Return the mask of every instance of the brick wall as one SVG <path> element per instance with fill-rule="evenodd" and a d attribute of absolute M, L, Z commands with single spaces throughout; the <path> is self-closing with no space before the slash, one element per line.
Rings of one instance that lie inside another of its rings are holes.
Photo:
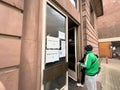
<path fill-rule="evenodd" d="M 97 35 L 99 35 L 99 39 L 105 38 L 120 37 L 120 0 L 108 0 L 110 1 L 106 0 L 103 0 L 104 11 L 104 15 L 98 18 L 98 20 L 97 25 L 99 34 Z"/>
<path fill-rule="evenodd" d="M 93 10 L 93 14 L 94 22 L 92 21 L 91 23 L 91 18 L 90 14 L 91 16 L 90 11 L 90 0 L 84 0 L 82 6 L 83 6 L 82 11 L 83 9 L 83 31 L 84 35 L 83 33 L 84 37 L 84 46 L 90 44 L 94 47 L 93 52 L 97 54 L 98 54 L 98 35 L 96 27 L 96 17 L 94 9 Z"/>

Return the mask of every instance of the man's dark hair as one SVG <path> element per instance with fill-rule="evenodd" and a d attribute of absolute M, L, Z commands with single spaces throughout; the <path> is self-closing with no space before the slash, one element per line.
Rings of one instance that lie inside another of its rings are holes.
<path fill-rule="evenodd" d="M 86 45 L 84 49 L 87 51 L 92 51 L 93 49 L 94 48 L 90 45 Z"/>

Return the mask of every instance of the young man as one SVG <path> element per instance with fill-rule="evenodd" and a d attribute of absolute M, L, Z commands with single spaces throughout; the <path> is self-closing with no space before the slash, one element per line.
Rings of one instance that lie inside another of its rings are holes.
<path fill-rule="evenodd" d="M 85 46 L 85 51 L 86 49 L 87 55 L 85 61 L 85 63 L 80 63 L 80 64 L 84 69 L 85 67 L 85 81 L 87 88 L 87 90 L 97 90 L 97 87 L 96 82 L 98 69 L 99 65 L 98 62 L 98 58 L 94 55 L 92 51 L 93 49 L 94 48 L 90 45 L 86 45 L 88 46 Z"/>

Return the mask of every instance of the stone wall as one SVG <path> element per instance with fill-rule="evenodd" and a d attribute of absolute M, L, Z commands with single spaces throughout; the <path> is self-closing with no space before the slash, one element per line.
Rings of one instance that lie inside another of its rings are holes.
<path fill-rule="evenodd" d="M 22 29 L 23 9 L 23 0 L 1 0 L 0 3 L 0 90 L 18 90 L 19 71 L 20 59 L 21 40 L 22 33 Z"/>

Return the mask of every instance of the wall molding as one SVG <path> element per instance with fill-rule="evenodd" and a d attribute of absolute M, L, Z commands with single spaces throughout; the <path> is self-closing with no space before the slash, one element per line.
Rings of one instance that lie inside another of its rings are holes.
<path fill-rule="evenodd" d="M 113 41 L 120 41 L 120 37 L 114 37 L 112 38 L 106 38 L 97 40 L 100 42 L 104 42 Z"/>

